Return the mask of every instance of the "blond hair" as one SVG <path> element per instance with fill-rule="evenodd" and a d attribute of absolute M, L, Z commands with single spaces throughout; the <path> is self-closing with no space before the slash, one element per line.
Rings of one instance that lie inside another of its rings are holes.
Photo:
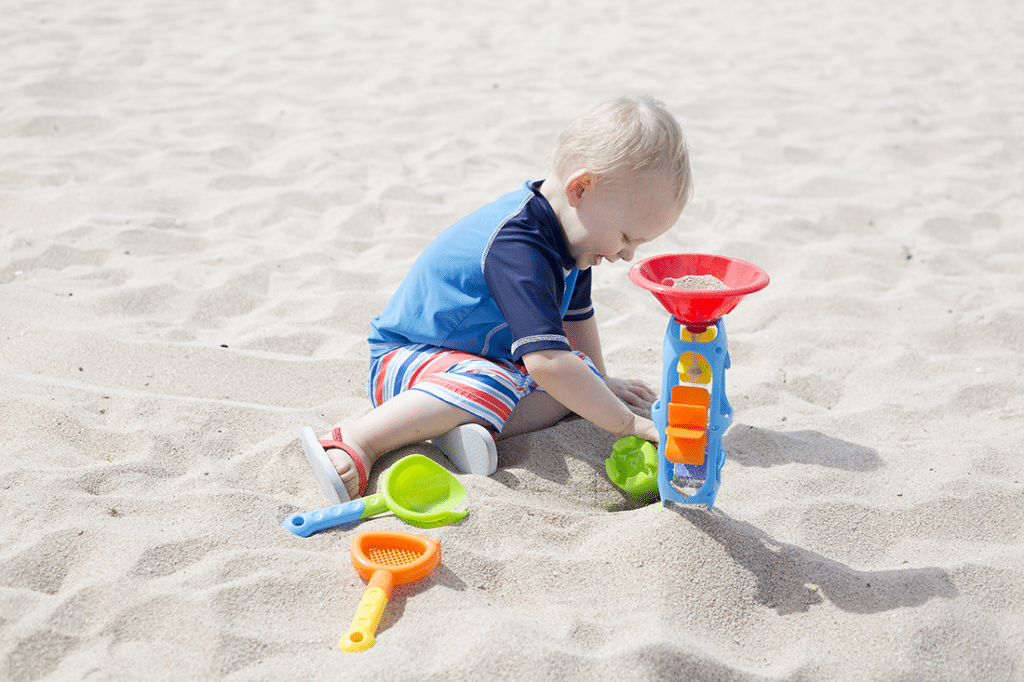
<path fill-rule="evenodd" d="M 624 96 L 604 101 L 570 124 L 558 137 L 549 158 L 549 169 L 559 180 L 564 181 L 576 171 L 584 168 L 596 173 L 598 180 L 613 181 L 627 173 L 647 172 L 662 173 L 675 180 L 678 193 L 676 198 L 681 209 L 689 200 L 693 191 L 689 152 L 684 134 L 678 122 L 662 103 L 648 96 Z"/>

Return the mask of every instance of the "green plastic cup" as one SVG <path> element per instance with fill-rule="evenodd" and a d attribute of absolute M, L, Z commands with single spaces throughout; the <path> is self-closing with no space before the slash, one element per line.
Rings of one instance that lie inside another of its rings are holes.
<path fill-rule="evenodd" d="M 650 442 L 634 436 L 629 436 L 620 439 L 614 444 L 612 453 L 605 461 L 606 471 L 611 481 L 621 488 L 634 499 L 643 503 L 653 502 L 658 496 L 658 486 L 657 482 L 658 464 L 657 446 Z"/>

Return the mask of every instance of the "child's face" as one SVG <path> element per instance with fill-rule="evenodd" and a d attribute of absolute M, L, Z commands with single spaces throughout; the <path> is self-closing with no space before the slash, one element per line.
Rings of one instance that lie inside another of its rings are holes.
<path fill-rule="evenodd" d="M 669 230 L 679 218 L 681 210 L 675 199 L 676 193 L 671 183 L 662 177 L 643 173 L 611 183 L 598 181 L 589 171 L 576 172 L 566 184 L 566 197 L 572 209 L 562 221 L 570 254 L 576 259 L 577 267 L 583 270 L 605 261 L 614 262 L 620 260 L 631 261 L 639 245 L 656 239 Z"/>

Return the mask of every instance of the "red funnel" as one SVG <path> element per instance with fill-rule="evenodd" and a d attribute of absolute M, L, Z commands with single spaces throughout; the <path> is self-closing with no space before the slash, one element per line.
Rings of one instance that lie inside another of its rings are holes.
<path fill-rule="evenodd" d="M 633 265 L 629 272 L 630 279 L 639 286 L 650 291 L 669 312 L 692 332 L 701 333 L 724 315 L 732 311 L 746 295 L 763 289 L 770 282 L 766 271 L 750 263 L 739 259 L 709 254 L 664 254 L 644 259 Z M 712 275 L 724 283 L 728 288 L 715 290 L 691 290 L 674 288 L 671 283 L 663 284 L 669 277 L 673 280 L 690 275 Z"/>

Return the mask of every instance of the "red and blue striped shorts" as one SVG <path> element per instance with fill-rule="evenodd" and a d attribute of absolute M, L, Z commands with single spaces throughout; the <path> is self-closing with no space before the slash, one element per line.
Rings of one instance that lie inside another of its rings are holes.
<path fill-rule="evenodd" d="M 533 390 L 542 390 L 531 378 L 524 367 L 504 360 L 486 358 L 470 353 L 421 344 L 398 348 L 372 361 L 367 382 L 367 391 L 372 404 L 376 407 L 403 391 L 414 389 L 424 391 L 485 421 L 498 433 L 501 429 L 518 401 Z M 576 352 L 596 374 L 601 375 L 586 354 Z"/>

